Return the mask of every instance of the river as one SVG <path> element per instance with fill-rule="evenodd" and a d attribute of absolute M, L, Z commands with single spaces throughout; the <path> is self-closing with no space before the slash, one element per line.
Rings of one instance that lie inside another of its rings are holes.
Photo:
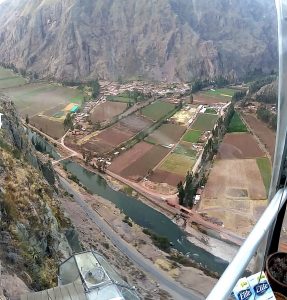
<path fill-rule="evenodd" d="M 135 223 L 142 227 L 147 228 L 159 235 L 167 237 L 169 241 L 173 243 L 173 247 L 182 252 L 183 254 L 188 255 L 195 261 L 202 264 L 206 269 L 222 274 L 227 266 L 227 262 L 217 257 L 188 241 L 186 233 L 182 230 L 167 217 L 163 214 L 147 205 L 135 198 L 129 196 L 122 192 L 113 190 L 107 183 L 105 179 L 99 175 L 91 172 L 74 162 L 70 161 L 63 162 L 63 163 L 69 172 L 77 177 L 82 184 L 90 191 L 95 194 L 100 196 L 113 203 L 125 214 L 129 216 Z M 38 145 L 38 150 L 47 153 L 57 160 L 60 157 L 55 148 L 44 139 L 35 133 L 29 133 L 30 138 L 34 137 L 34 142 L 37 141 Z"/>

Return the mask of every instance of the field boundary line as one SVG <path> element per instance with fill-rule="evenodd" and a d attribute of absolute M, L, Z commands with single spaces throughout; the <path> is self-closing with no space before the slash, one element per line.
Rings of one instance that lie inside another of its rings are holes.
<path fill-rule="evenodd" d="M 271 156 L 269 152 L 260 139 L 252 129 L 248 123 L 245 119 L 242 113 L 239 113 L 239 115 L 242 121 L 247 127 L 250 132 L 255 138 L 258 144 L 261 149 L 262 150 L 263 150 L 267 157 L 270 161 L 271 163 L 272 161 Z"/>

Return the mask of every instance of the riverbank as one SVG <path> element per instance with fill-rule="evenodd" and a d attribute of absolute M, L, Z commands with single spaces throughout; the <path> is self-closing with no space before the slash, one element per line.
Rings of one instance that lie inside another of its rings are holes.
<path fill-rule="evenodd" d="M 130 219 L 132 226 L 125 222 L 125 215 L 116 206 L 99 196 L 90 194 L 85 190 L 74 182 L 69 180 L 70 184 L 80 193 L 93 210 L 97 212 L 112 228 L 120 236 L 146 258 L 153 262 L 155 266 L 166 272 L 166 274 L 174 279 L 186 287 L 195 290 L 203 296 L 206 297 L 216 282 L 217 280 L 207 275 L 202 271 L 191 266 L 183 266 L 168 258 L 170 254 L 164 252 L 154 246 L 150 237 L 142 232 L 144 230 Z M 90 225 L 87 224 L 87 218 L 81 218 L 79 212 L 75 209 L 76 203 L 70 200 L 63 203 L 66 211 L 67 211 L 82 235 L 84 241 L 92 239 Z M 57 172 L 62 176 L 66 178 L 67 174 L 61 167 L 57 167 Z M 137 281 L 137 286 L 142 283 Z M 125 274 L 125 276 L 130 276 L 130 274 Z M 132 277 L 133 282 L 136 280 Z M 107 242 L 103 242 L 104 246 Z"/>

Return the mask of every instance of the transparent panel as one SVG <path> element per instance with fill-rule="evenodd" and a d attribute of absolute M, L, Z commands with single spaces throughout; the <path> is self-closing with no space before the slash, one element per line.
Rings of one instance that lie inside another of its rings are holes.
<path fill-rule="evenodd" d="M 74 257 L 72 257 L 69 259 L 60 266 L 59 271 L 59 275 L 61 284 L 64 285 L 74 282 L 81 282 L 80 274 L 77 266 Z"/>
<path fill-rule="evenodd" d="M 127 283 L 123 280 L 121 278 L 115 271 L 107 261 L 100 255 L 96 253 L 94 253 L 94 254 L 98 261 L 105 270 L 111 279 L 116 282 L 122 284 L 126 285 Z"/>
<path fill-rule="evenodd" d="M 140 299 L 136 293 L 136 292 L 132 290 L 125 287 L 118 286 L 118 289 L 125 300 L 136 300 Z"/>
<path fill-rule="evenodd" d="M 119 292 L 116 286 L 114 285 L 109 285 L 99 289 L 93 290 L 87 294 L 87 298 L 90 300 L 124 300 L 124 299 Z"/>
<path fill-rule="evenodd" d="M 109 279 L 105 271 L 99 264 L 92 252 L 88 252 L 86 253 L 78 254 L 74 257 L 78 265 L 78 267 L 86 284 L 88 288 L 91 288 L 109 280 Z"/>

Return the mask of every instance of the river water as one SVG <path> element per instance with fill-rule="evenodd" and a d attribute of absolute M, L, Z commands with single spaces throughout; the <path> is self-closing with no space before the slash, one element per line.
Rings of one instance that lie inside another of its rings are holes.
<path fill-rule="evenodd" d="M 163 214 L 154 209 L 135 198 L 129 196 L 122 192 L 113 190 L 107 183 L 105 179 L 99 175 L 91 172 L 74 162 L 70 161 L 63 162 L 63 163 L 69 172 L 77 177 L 82 184 L 91 192 L 102 197 L 115 204 L 122 212 L 128 216 L 137 224 L 142 227 L 147 228 L 159 235 L 167 237 L 169 241 L 173 243 L 173 247 L 182 252 L 183 254 L 188 255 L 195 261 L 201 264 L 209 270 L 222 274 L 228 263 L 188 241 L 186 233 L 182 230 L 167 217 Z M 40 136 L 30 132 L 29 135 L 32 139 L 32 135 L 41 147 L 41 151 L 49 154 L 56 159 L 60 157 L 55 148 Z"/>

